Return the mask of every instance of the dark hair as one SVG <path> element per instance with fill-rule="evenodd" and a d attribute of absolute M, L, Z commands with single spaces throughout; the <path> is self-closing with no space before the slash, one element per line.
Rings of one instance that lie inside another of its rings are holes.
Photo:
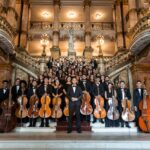
<path fill-rule="evenodd" d="M 125 81 L 121 80 L 120 83 L 124 83 L 125 85 Z"/>
<path fill-rule="evenodd" d="M 8 80 L 3 80 L 2 83 L 8 83 Z"/>
<path fill-rule="evenodd" d="M 137 84 L 139 81 L 141 84 L 141 80 L 137 80 Z"/>

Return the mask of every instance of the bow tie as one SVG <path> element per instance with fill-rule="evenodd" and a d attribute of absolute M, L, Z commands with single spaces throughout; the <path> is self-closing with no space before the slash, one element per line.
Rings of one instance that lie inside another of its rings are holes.
<path fill-rule="evenodd" d="M 75 87 L 77 86 L 73 86 L 71 87 Z"/>

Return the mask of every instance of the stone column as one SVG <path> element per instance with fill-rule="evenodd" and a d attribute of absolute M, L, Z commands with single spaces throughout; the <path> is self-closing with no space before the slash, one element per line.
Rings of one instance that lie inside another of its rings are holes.
<path fill-rule="evenodd" d="M 26 49 L 27 45 L 27 41 L 28 27 L 28 22 L 30 22 L 29 18 L 28 20 L 29 16 L 29 0 L 24 0 L 23 3 L 23 7 L 22 18 L 21 22 L 22 20 L 21 27 L 21 31 L 20 42 L 20 46 L 24 49 Z"/>
<path fill-rule="evenodd" d="M 115 8 L 114 7 L 115 11 L 114 9 L 115 13 L 115 17 L 116 31 L 117 44 L 118 50 L 122 49 L 123 47 L 123 38 L 122 29 L 122 25 L 121 14 L 120 1 L 116 1 Z"/>
<path fill-rule="evenodd" d="M 139 6 L 140 8 L 144 8 L 144 1 L 146 0 L 139 0 Z"/>
<path fill-rule="evenodd" d="M 10 10 L 8 11 L 7 12 L 7 18 L 6 16 L 8 23 L 9 21 L 9 23 L 13 28 L 17 28 L 17 14 L 15 9 L 16 5 L 16 0 L 10 0 L 8 4 L 8 6 Z"/>
<path fill-rule="evenodd" d="M 129 9 L 129 27 L 130 29 L 134 27 L 138 20 L 136 8 L 136 0 L 130 0 L 128 1 Z"/>
<path fill-rule="evenodd" d="M 90 16 L 90 12 L 91 0 L 84 0 L 84 9 L 85 23 L 85 43 L 84 56 L 87 58 L 91 58 L 92 56 L 92 54 L 93 50 L 91 46 L 91 27 Z"/>
<path fill-rule="evenodd" d="M 59 40 L 59 18 L 60 4 L 60 0 L 53 0 L 54 6 L 54 15 L 53 30 L 53 41 L 52 45 L 53 43 L 51 50 L 51 54 L 54 59 L 57 59 L 60 55 Z"/>

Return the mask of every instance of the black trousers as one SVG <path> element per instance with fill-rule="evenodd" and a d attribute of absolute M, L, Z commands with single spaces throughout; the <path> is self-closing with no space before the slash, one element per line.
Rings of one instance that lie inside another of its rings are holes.
<path fill-rule="evenodd" d="M 68 129 L 71 130 L 72 130 L 72 120 L 74 111 L 75 109 L 76 119 L 76 125 L 77 129 L 81 129 L 81 122 L 80 113 L 81 101 L 79 100 L 77 101 L 73 101 L 75 102 L 71 101 L 69 103 L 69 112 L 68 125 Z"/>

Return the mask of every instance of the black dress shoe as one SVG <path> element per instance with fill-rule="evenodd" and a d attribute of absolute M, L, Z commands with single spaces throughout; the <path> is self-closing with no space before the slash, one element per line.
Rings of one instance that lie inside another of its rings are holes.
<path fill-rule="evenodd" d="M 44 127 L 44 124 L 41 124 L 40 127 Z"/>
<path fill-rule="evenodd" d="M 77 129 L 77 133 L 82 133 L 81 129 Z"/>
<path fill-rule="evenodd" d="M 121 124 L 122 129 L 124 126 L 124 124 Z"/>
<path fill-rule="evenodd" d="M 66 133 L 71 133 L 73 131 L 70 129 L 66 131 L 68 132 Z"/>
<path fill-rule="evenodd" d="M 131 128 L 129 124 L 126 125 L 127 128 Z"/>
<path fill-rule="evenodd" d="M 103 125 L 104 123 L 104 122 L 101 118 L 100 121 Z"/>

